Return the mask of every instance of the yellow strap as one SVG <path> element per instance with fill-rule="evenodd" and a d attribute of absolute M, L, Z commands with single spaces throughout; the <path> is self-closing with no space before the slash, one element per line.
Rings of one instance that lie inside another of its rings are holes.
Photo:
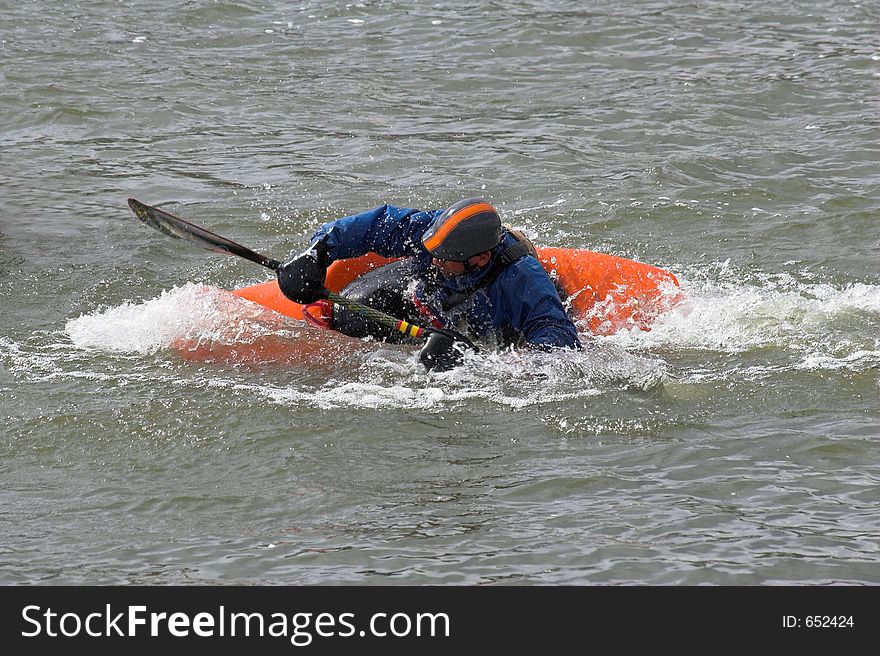
<path fill-rule="evenodd" d="M 421 326 L 414 325 L 402 320 L 398 324 L 397 328 L 401 332 L 409 335 L 413 337 L 417 337 L 421 334 L 422 330 Z"/>

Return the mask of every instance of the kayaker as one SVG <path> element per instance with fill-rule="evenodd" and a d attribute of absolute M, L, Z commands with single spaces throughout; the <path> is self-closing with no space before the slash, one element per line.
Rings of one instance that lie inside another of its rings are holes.
<path fill-rule="evenodd" d="M 386 205 L 323 224 L 314 234 L 309 248 L 283 264 L 277 271 L 279 286 L 286 297 L 307 306 L 304 310 L 309 320 L 358 338 L 369 336 L 386 341 L 401 341 L 407 337 L 326 300 L 325 277 L 329 263 L 374 252 L 388 258 L 405 258 L 365 274 L 342 291 L 342 295 L 405 320 L 445 331 L 432 333 L 421 350 L 420 359 L 428 369 L 446 370 L 461 362 L 460 331 L 476 337 L 493 337 L 498 344 L 525 345 L 545 350 L 581 347 L 575 325 L 567 315 L 555 285 L 536 257 L 534 247 L 523 234 L 504 227 L 496 209 L 482 198 L 468 198 L 446 208 L 425 211 Z"/>

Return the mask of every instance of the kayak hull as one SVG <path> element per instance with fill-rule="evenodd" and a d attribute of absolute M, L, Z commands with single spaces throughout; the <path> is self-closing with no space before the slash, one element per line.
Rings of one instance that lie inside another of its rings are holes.
<path fill-rule="evenodd" d="M 542 267 L 559 283 L 567 297 L 566 302 L 575 320 L 595 334 L 608 335 L 623 329 L 635 329 L 648 330 L 657 317 L 681 303 L 684 298 L 675 275 L 664 269 L 634 260 L 582 249 L 550 248 L 537 248 Z M 234 290 L 235 295 L 295 319 L 303 320 L 303 306 L 288 299 L 282 294 L 276 279 Z M 373 253 L 360 257 L 334 262 L 328 269 L 325 285 L 331 292 L 341 292 L 347 285 L 366 272 L 393 261 Z"/>

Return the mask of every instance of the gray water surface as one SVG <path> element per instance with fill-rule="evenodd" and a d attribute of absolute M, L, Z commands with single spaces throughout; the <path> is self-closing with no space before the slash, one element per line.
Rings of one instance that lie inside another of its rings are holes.
<path fill-rule="evenodd" d="M 362 2 L 0 2 L 0 584 L 469 584 L 709 585 L 880 584 L 880 222 L 880 8 L 873 2 L 818 1 L 748 2 Z M 425 374 L 412 349 L 358 342 L 284 321 L 219 292 L 268 279 L 271 273 L 241 259 L 211 254 L 152 231 L 135 220 L 125 203 L 133 195 L 278 259 L 304 246 L 318 223 L 385 203 L 428 209 L 482 194 L 540 244 L 602 251 L 663 266 L 676 274 L 689 300 L 651 329 L 583 339 L 590 347 L 577 356 L 494 352 L 448 374 Z M 196 341 L 216 357 L 192 361 L 172 347 L 181 337 Z M 310 344 L 309 356 L 252 348 L 266 342 Z"/>

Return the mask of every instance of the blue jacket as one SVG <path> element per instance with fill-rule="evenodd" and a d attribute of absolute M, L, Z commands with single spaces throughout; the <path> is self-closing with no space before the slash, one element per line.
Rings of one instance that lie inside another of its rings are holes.
<path fill-rule="evenodd" d="M 522 340 L 531 345 L 546 348 L 559 347 L 580 348 L 576 327 L 567 315 L 554 285 L 541 265 L 534 257 L 526 256 L 507 266 L 491 284 L 476 291 L 464 301 L 448 309 L 443 307 L 443 300 L 458 292 L 472 287 L 492 269 L 491 265 L 506 248 L 516 243 L 516 238 L 505 231 L 501 244 L 492 250 L 492 259 L 489 265 L 471 273 L 460 276 L 436 275 L 437 284 L 427 284 L 428 274 L 433 268 L 431 255 L 422 244 L 421 237 L 442 209 L 425 211 L 385 205 L 324 224 L 313 235 L 312 244 L 326 235 L 330 257 L 334 260 L 357 257 L 371 251 L 386 257 L 412 257 L 420 282 L 415 291 L 418 300 L 429 307 L 434 315 L 444 326 L 460 330 L 463 322 L 476 335 L 493 335 L 498 341 L 515 342 Z"/>

